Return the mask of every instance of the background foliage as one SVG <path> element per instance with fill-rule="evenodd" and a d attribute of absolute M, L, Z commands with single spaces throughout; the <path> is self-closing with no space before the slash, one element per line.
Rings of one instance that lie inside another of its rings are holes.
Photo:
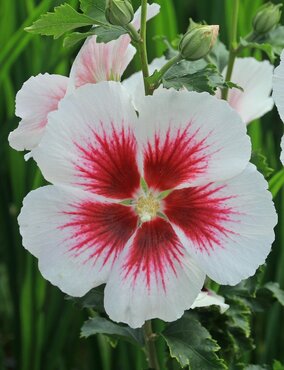
<path fill-rule="evenodd" d="M 65 50 L 62 46 L 62 39 L 55 40 L 30 34 L 23 31 L 24 27 L 28 26 L 43 13 L 62 2 L 53 0 L 1 0 L 0 13 L 0 159 L 0 359 L 0 370 L 140 370 L 145 369 L 144 355 L 137 346 L 121 342 L 114 348 L 114 343 L 101 334 L 84 339 L 79 338 L 80 328 L 92 312 L 80 310 L 71 300 L 66 300 L 61 292 L 44 280 L 39 273 L 36 261 L 22 247 L 16 219 L 24 196 L 32 189 L 44 183 L 32 161 L 25 163 L 22 154 L 10 149 L 7 143 L 8 133 L 17 126 L 18 120 L 14 115 L 14 96 L 26 79 L 41 72 L 58 73 L 68 75 L 70 66 L 79 47 Z M 171 40 L 186 30 L 189 16 L 196 20 L 205 20 L 210 24 L 221 24 L 221 40 L 226 43 L 230 34 L 231 4 L 229 0 L 196 1 L 192 0 L 155 0 L 162 5 L 161 14 L 149 23 L 149 55 L 151 59 L 162 54 L 164 50 L 163 42 L 153 40 L 155 35 L 165 35 Z M 276 302 L 269 308 L 253 315 L 252 331 L 247 333 L 247 339 L 254 338 L 256 347 L 243 356 L 247 362 L 258 364 L 272 364 L 275 358 L 284 364 L 284 311 L 280 304 Z M 249 128 L 255 150 L 259 149 L 267 156 L 269 165 L 275 170 L 280 170 L 279 153 L 279 141 L 282 134 L 282 125 L 275 109 L 259 121 L 253 122 Z M 276 241 L 264 272 L 261 276 L 263 281 L 276 281 L 284 289 L 284 229 L 279 226 L 283 225 L 284 211 L 284 190 L 278 193 L 276 200 L 279 219 Z M 239 24 L 239 35 L 245 35 L 250 31 L 251 19 L 263 0 L 241 0 Z M 169 327 L 166 332 L 168 342 L 174 339 L 174 327 Z M 222 341 L 237 337 L 237 332 L 226 332 L 225 338 L 217 338 Z M 164 358 L 165 343 L 158 343 L 159 358 Z M 128 74 L 136 70 L 139 64 L 136 58 L 128 70 Z M 231 293 L 229 299 L 233 300 L 240 296 L 240 291 Z M 193 319 L 191 323 L 192 330 L 198 330 L 198 324 Z M 199 320 L 206 322 L 206 314 L 200 311 Z M 219 336 L 215 326 L 211 332 L 215 339 Z M 69 0 L 71 6 L 78 7 L 77 1 Z M 158 331 L 162 324 L 156 320 L 155 326 Z M 239 322 L 235 325 L 242 324 L 246 331 L 246 322 Z M 280 364 L 273 367 L 279 370 L 283 369 Z M 235 315 L 225 320 L 237 320 Z M 246 293 L 250 288 L 246 285 L 243 289 Z M 231 368 L 237 368 L 233 359 Z M 135 0 L 134 5 L 138 8 L 139 1 Z M 171 369 L 178 369 L 173 362 Z M 239 307 L 244 307 L 239 299 Z M 242 351 L 241 347 L 235 351 Z"/>

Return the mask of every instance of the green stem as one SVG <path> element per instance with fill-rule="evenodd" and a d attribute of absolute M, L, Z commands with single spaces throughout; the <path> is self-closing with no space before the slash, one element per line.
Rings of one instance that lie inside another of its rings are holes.
<path fill-rule="evenodd" d="M 178 55 L 169 60 L 160 70 L 158 73 L 158 79 L 161 79 L 166 72 L 174 65 L 179 62 L 183 59 L 181 55 L 179 53 Z"/>
<path fill-rule="evenodd" d="M 233 14 L 232 27 L 232 31 L 230 43 L 230 48 L 229 59 L 227 69 L 226 77 L 226 81 L 230 81 L 232 75 L 234 64 L 237 54 L 238 50 L 237 43 L 237 28 L 238 22 L 239 4 L 239 0 L 233 0 Z M 223 89 L 222 92 L 222 99 L 226 100 L 228 96 L 228 89 Z"/>
<path fill-rule="evenodd" d="M 148 61 L 146 40 L 147 36 L 146 30 L 147 28 L 147 24 L 146 26 L 147 20 L 147 0 L 142 0 L 141 3 L 141 17 L 140 34 L 141 38 L 140 49 L 140 56 L 142 64 L 142 70 L 144 79 L 144 83 L 147 77 L 149 77 Z M 145 92 L 147 95 L 147 87 L 145 83 Z"/>
<path fill-rule="evenodd" d="M 151 320 L 148 321 L 147 320 L 143 326 L 143 329 L 145 341 L 145 346 L 148 363 L 150 369 L 156 370 L 160 370 L 160 367 L 158 361 L 155 344 L 155 335 L 152 330 L 152 327 Z"/>
<path fill-rule="evenodd" d="M 141 63 L 141 68 L 143 75 L 144 87 L 146 95 L 152 95 L 153 91 L 150 87 L 147 79 L 149 76 L 148 59 L 147 52 L 146 37 L 147 9 L 147 0 L 142 0 L 141 5 L 141 20 L 140 33 L 130 24 L 126 26 L 127 31 L 129 32 L 133 42 L 135 44 L 139 54 Z"/>

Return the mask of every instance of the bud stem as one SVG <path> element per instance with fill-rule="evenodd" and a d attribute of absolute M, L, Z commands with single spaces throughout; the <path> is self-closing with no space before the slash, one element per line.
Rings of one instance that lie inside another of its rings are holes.
<path fill-rule="evenodd" d="M 230 81 L 230 79 L 232 75 L 234 64 L 237 54 L 237 30 L 238 22 L 239 4 L 239 0 L 233 0 L 233 12 L 232 27 L 230 45 L 229 59 L 227 69 L 226 77 L 226 81 Z M 228 88 L 222 90 L 222 99 L 226 100 L 228 96 Z"/>

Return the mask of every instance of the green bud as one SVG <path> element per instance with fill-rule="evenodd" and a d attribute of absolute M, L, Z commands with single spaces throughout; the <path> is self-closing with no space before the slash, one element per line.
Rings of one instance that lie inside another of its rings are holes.
<path fill-rule="evenodd" d="M 255 32 L 255 33 L 262 34 L 266 33 L 270 31 L 279 23 L 281 16 L 282 11 L 281 10 L 282 4 L 274 5 L 275 4 L 269 2 L 260 7 L 253 20 L 253 28 Z"/>
<path fill-rule="evenodd" d="M 180 43 L 179 48 L 182 57 L 187 60 L 192 61 L 200 59 L 206 56 L 210 51 L 216 42 L 219 30 L 219 25 L 195 25 L 194 27 L 190 27 L 188 32 L 184 35 Z"/>
<path fill-rule="evenodd" d="M 107 0 L 106 3 L 105 15 L 108 22 L 114 25 L 123 27 L 130 23 L 133 20 L 134 14 L 133 8 L 130 0 Z"/>

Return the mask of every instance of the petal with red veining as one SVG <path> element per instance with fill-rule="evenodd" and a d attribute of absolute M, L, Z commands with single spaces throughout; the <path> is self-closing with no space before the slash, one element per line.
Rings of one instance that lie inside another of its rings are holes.
<path fill-rule="evenodd" d="M 241 280 L 254 274 L 259 265 L 263 264 L 270 251 L 274 236 L 273 228 L 278 220 L 271 197 L 271 193 L 267 190 L 267 183 L 253 165 L 249 165 L 240 175 L 224 182 L 213 183 L 200 187 L 187 188 L 174 191 L 164 200 L 164 210 L 180 240 L 198 264 L 210 278 L 221 284 L 235 285 Z"/>
<path fill-rule="evenodd" d="M 139 123 L 136 127 L 136 136 L 141 148 L 142 156 L 139 160 L 140 167 L 149 186 L 158 190 L 165 190 L 180 187 L 200 185 L 229 178 L 241 172 L 249 161 L 251 147 L 249 138 L 246 134 L 246 128 L 236 112 L 232 110 L 226 102 L 220 101 L 206 93 L 200 93 L 184 91 L 162 90 L 151 96 L 144 97 L 139 105 Z"/>
<path fill-rule="evenodd" d="M 105 288 L 105 309 L 112 320 L 126 323 L 132 327 L 140 327 L 146 320 L 158 317 L 166 321 L 173 321 L 180 317 L 186 309 L 190 308 L 203 285 L 205 276 L 187 254 L 170 224 L 161 218 L 157 218 L 151 221 L 143 223 L 132 238 L 120 259 L 115 265 Z"/>
<path fill-rule="evenodd" d="M 56 112 L 50 115 L 46 133 L 39 147 L 35 149 L 32 153 L 47 180 L 56 184 L 67 184 L 80 187 L 91 192 L 107 197 L 119 199 L 131 198 L 139 187 L 140 177 L 136 161 L 137 145 L 133 132 L 137 117 L 129 96 L 119 83 L 111 82 L 104 82 L 94 85 L 87 85 L 78 89 L 71 95 L 65 98 Z"/>
<path fill-rule="evenodd" d="M 39 268 L 44 277 L 66 293 L 75 296 L 82 296 L 92 288 L 106 282 L 109 272 L 131 236 L 135 231 L 138 221 L 137 217 L 131 208 L 110 202 L 92 194 L 69 187 L 59 186 L 46 186 L 33 191 L 25 198 L 19 219 L 20 231 L 23 238 L 23 246 L 39 259 Z"/>

